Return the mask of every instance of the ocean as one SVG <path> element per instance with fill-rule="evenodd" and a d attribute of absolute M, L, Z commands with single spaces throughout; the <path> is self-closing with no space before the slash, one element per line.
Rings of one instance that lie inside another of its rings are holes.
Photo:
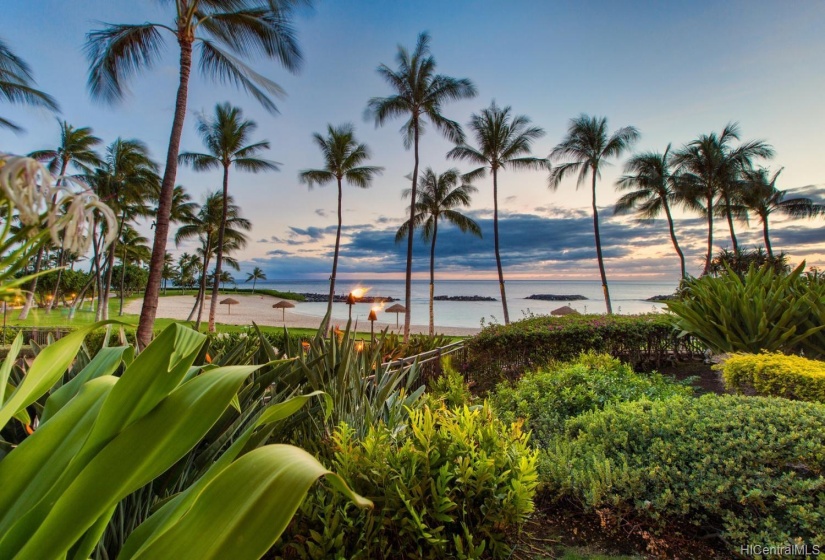
<path fill-rule="evenodd" d="M 599 281 L 567 281 L 511 280 L 506 282 L 508 307 L 511 321 L 516 321 L 532 314 L 549 314 L 552 310 L 567 304 L 582 313 L 604 313 L 606 309 Z M 473 280 L 436 280 L 435 296 L 493 296 L 497 301 L 474 302 L 454 301 L 436 301 L 434 306 L 435 324 L 439 326 L 478 328 L 483 323 L 504 323 L 498 282 Z M 653 296 L 673 293 L 677 286 L 677 281 L 667 282 L 614 281 L 609 284 L 614 313 L 629 314 L 655 312 L 664 308 L 662 304 L 644 301 Z M 370 289 L 366 295 L 392 297 L 404 305 L 404 280 L 367 280 L 361 281 L 339 280 L 336 284 L 336 294 L 346 294 L 358 287 Z M 428 325 L 429 284 L 427 280 L 414 280 L 412 284 L 411 324 Z M 257 283 L 257 287 L 297 292 L 327 294 L 330 287 L 327 280 L 307 280 L 303 281 L 266 281 Z M 533 294 L 583 295 L 588 299 L 576 301 L 545 301 L 524 299 Z M 326 303 L 296 303 L 295 312 L 322 317 L 326 310 Z M 360 323 L 366 322 L 372 303 L 359 303 L 353 306 L 352 315 Z M 345 303 L 335 303 L 333 307 L 333 320 L 346 321 L 349 309 Z M 395 315 L 380 311 L 379 320 L 394 323 Z M 238 287 L 250 287 L 248 283 Z M 403 325 L 403 315 L 399 318 Z"/>

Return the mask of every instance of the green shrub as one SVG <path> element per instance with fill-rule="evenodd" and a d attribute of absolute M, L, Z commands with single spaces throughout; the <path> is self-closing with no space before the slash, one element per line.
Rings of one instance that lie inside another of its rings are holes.
<path fill-rule="evenodd" d="M 690 334 L 716 352 L 743 352 L 756 354 L 764 350 L 770 352 L 803 353 L 814 358 L 825 357 L 825 280 L 818 274 L 803 274 L 804 262 L 789 274 L 778 272 L 768 264 L 760 268 L 751 267 L 743 276 L 730 271 L 717 277 L 707 276 L 689 282 L 683 287 L 681 300 L 667 301 L 667 306 L 674 314 L 674 325 L 684 333 Z"/>
<path fill-rule="evenodd" d="M 496 418 L 487 404 L 474 409 L 425 408 L 411 412 L 408 427 L 398 433 L 383 424 L 373 426 L 362 442 L 355 439 L 352 429 L 343 424 L 333 436 L 334 468 L 359 492 L 374 499 L 377 508 L 366 516 L 341 500 L 317 491 L 304 505 L 292 531 L 292 538 L 286 537 L 280 546 L 292 549 L 302 558 L 390 559 L 401 558 L 506 558 L 509 550 L 504 537 L 520 524 L 533 509 L 537 454 L 527 446 L 527 437 L 518 424 L 508 427 Z"/>
<path fill-rule="evenodd" d="M 471 404 L 473 397 L 465 380 L 462 374 L 453 367 L 451 357 L 446 356 L 441 359 L 441 368 L 442 374 L 431 383 L 428 391 L 429 396 L 444 403 L 448 407 L 453 408 Z"/>
<path fill-rule="evenodd" d="M 512 323 L 508 326 L 492 325 L 468 341 L 469 359 L 469 371 L 481 389 L 490 389 L 501 380 L 518 378 L 525 372 L 559 361 L 573 360 L 583 352 L 590 351 L 608 354 L 645 369 L 658 366 L 685 351 L 693 351 L 690 338 L 677 339 L 671 320 L 664 314 L 629 315 L 570 315 L 563 317 L 538 316 Z"/>
<path fill-rule="evenodd" d="M 774 398 L 706 395 L 699 398 L 676 397 L 661 401 L 640 401 L 621 404 L 585 414 L 568 422 L 565 433 L 542 456 L 545 488 L 559 497 L 570 497 L 603 515 L 630 522 L 653 534 L 684 530 L 686 526 L 695 525 L 696 536 L 719 535 L 734 551 L 747 544 L 821 543 L 825 530 L 825 406 Z"/>
<path fill-rule="evenodd" d="M 812 360 L 797 356 L 789 356 L 779 353 L 764 353 L 760 354 L 733 354 L 722 364 L 713 367 L 721 371 L 727 387 L 740 392 L 744 389 L 750 389 L 760 395 L 782 397 L 790 399 L 819 402 L 825 402 L 825 362 Z"/>
<path fill-rule="evenodd" d="M 610 356 L 590 353 L 581 355 L 575 362 L 556 364 L 526 375 L 518 381 L 501 383 L 490 396 L 491 402 L 502 421 L 511 422 L 521 419 L 525 420 L 525 429 L 530 431 L 534 442 L 542 446 L 547 445 L 563 428 L 566 420 L 588 411 L 602 408 L 611 403 L 643 399 L 660 399 L 672 396 L 693 394 L 691 388 L 673 381 L 657 373 L 645 374 L 635 373 L 631 367 Z"/>

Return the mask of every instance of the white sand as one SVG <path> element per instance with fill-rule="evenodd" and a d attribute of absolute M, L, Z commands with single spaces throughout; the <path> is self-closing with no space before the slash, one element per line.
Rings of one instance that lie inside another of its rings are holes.
<path fill-rule="evenodd" d="M 300 313 L 301 302 L 293 302 L 296 307 L 285 311 L 285 321 L 281 319 L 284 312 L 280 309 L 273 309 L 272 305 L 282 300 L 268 295 L 231 294 L 221 294 L 220 299 L 230 297 L 240 302 L 229 310 L 227 305 L 219 305 L 216 315 L 216 322 L 237 325 L 251 325 L 253 321 L 259 325 L 274 326 L 286 326 L 290 328 L 301 328 L 318 329 L 323 318 Z M 195 302 L 194 296 L 190 295 L 159 297 L 157 317 L 186 320 Z M 468 336 L 480 332 L 477 328 L 443 327 L 435 326 L 436 333 L 452 336 Z M 390 332 L 403 332 L 403 322 L 400 329 L 396 327 L 394 319 L 393 322 L 376 321 L 374 326 L 376 333 L 388 327 Z M 139 314 L 141 310 L 142 300 L 134 300 L 126 303 L 124 313 Z M 411 333 L 428 333 L 428 325 L 411 325 Z M 210 300 L 205 303 L 202 320 L 207 320 Z M 369 324 L 358 323 L 358 331 L 369 331 Z M 343 328 L 346 322 L 333 320 L 333 324 Z"/>

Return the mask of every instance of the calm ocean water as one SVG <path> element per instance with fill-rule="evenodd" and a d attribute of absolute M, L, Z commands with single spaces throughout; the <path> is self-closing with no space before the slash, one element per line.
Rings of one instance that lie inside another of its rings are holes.
<path fill-rule="evenodd" d="M 511 280 L 506 283 L 508 305 L 511 321 L 519 320 L 529 314 L 546 314 L 563 305 L 568 305 L 583 313 L 605 313 L 605 307 L 600 284 L 596 281 L 535 281 Z M 494 281 L 444 281 L 436 281 L 435 294 L 450 296 L 489 296 L 497 299 L 493 302 L 458 302 L 436 301 L 434 310 L 436 326 L 479 328 L 481 321 L 503 323 L 503 318 L 498 283 Z M 609 284 L 614 313 L 631 314 L 658 311 L 664 307 L 660 304 L 643 301 L 652 296 L 672 293 L 677 288 L 677 282 L 654 282 L 616 281 Z M 336 292 L 343 295 L 358 287 L 369 288 L 368 295 L 393 297 L 404 303 L 404 282 L 395 280 L 351 281 L 345 280 L 336 282 Z M 428 307 L 429 285 L 427 280 L 412 283 L 412 323 L 422 325 L 428 324 Z M 304 281 L 275 281 L 259 282 L 258 286 L 287 291 L 328 294 L 328 281 L 309 280 Z M 524 299 L 532 294 L 549 294 L 582 295 L 589 299 L 578 301 L 542 301 Z M 294 311 L 302 314 L 322 316 L 326 310 L 326 303 L 297 303 Z M 353 306 L 353 318 L 365 323 L 372 304 L 360 303 Z M 348 310 L 346 303 L 336 303 L 333 307 L 333 318 L 346 321 Z M 395 322 L 395 315 L 379 312 L 379 321 Z"/>

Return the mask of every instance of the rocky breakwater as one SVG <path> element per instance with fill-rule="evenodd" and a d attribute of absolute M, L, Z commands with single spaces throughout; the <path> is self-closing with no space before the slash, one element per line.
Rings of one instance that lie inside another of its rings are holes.
<path fill-rule="evenodd" d="M 399 300 L 392 297 L 386 296 L 362 296 L 355 301 L 358 303 L 371 303 L 394 302 Z M 328 294 L 308 293 L 300 293 L 299 295 L 303 296 L 305 302 L 311 302 L 320 303 L 327 302 L 329 297 Z M 345 303 L 347 300 L 347 295 L 343 295 L 335 294 L 333 300 L 335 302 Z"/>
<path fill-rule="evenodd" d="M 469 296 L 452 296 L 440 295 L 433 298 L 436 301 L 457 301 L 466 302 L 489 301 L 498 301 L 492 297 L 475 295 Z"/>
<path fill-rule="evenodd" d="M 533 294 L 524 299 L 536 300 L 549 301 L 572 301 L 587 300 L 588 298 L 584 296 L 580 295 L 571 295 L 545 294 Z"/>

